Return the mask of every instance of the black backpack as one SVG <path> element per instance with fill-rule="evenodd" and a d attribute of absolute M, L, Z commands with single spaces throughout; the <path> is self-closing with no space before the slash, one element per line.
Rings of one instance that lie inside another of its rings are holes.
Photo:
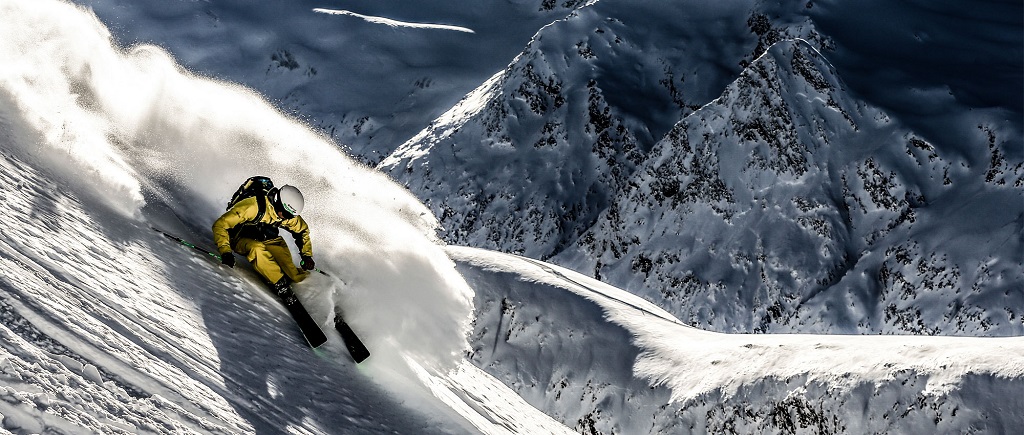
<path fill-rule="evenodd" d="M 265 240 L 278 236 L 277 228 L 260 222 L 266 212 L 266 202 L 262 199 L 272 195 L 277 191 L 270 178 L 263 176 L 253 176 L 241 184 L 228 202 L 226 210 L 229 210 L 239 202 L 246 198 L 257 197 L 258 213 L 254 219 L 235 228 L 228 232 L 232 239 L 241 236 L 258 240 Z"/>

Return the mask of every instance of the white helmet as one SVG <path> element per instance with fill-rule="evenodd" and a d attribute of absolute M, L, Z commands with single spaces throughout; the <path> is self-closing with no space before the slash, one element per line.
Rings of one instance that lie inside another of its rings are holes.
<path fill-rule="evenodd" d="M 274 203 L 275 207 L 288 217 L 300 214 L 304 205 L 304 198 L 302 194 L 296 187 L 289 185 L 283 185 L 278 191 Z"/>

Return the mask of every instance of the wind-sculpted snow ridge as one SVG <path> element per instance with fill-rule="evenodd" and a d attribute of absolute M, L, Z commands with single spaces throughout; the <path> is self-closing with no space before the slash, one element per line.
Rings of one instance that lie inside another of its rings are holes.
<path fill-rule="evenodd" d="M 854 102 L 828 62 L 813 48 L 798 40 L 776 44 L 717 99 L 680 122 L 656 147 L 616 201 L 584 237 L 578 254 L 567 253 L 561 260 L 656 300 L 689 323 L 723 331 L 773 331 L 987 335 L 1019 335 L 1024 333 L 1023 294 L 1014 290 L 1023 286 L 1019 215 L 1024 174 L 1021 165 L 1001 158 L 1008 133 L 980 124 L 974 139 L 986 143 L 993 158 L 979 167 L 956 153 L 938 147 L 893 123 L 883 111 Z"/>
<path fill-rule="evenodd" d="M 785 30 L 773 29 L 751 0 L 718 2 L 712 8 L 701 2 L 681 2 L 668 9 L 663 1 L 605 1 L 589 3 L 566 18 L 542 29 L 520 55 L 506 69 L 492 77 L 379 165 L 424 200 L 440 219 L 446 241 L 527 255 L 536 258 L 549 258 L 573 245 L 615 198 L 658 139 L 680 118 L 713 99 L 764 43 L 782 36 L 802 37 L 825 46 L 808 23 L 794 23 Z M 722 24 L 712 32 L 690 23 L 716 22 Z"/>
<path fill-rule="evenodd" d="M 1024 350 L 1024 338 L 727 334 L 708 332 L 686 326 L 656 306 L 629 293 L 571 271 L 535 260 L 471 248 L 453 247 L 448 250 L 469 282 L 477 289 L 472 360 L 519 392 L 531 403 L 581 433 L 824 433 L 1017 433 L 1024 425 L 1024 419 L 1016 410 L 1024 404 L 1018 392 L 1024 385 L 1024 365 L 1014 356 Z"/>

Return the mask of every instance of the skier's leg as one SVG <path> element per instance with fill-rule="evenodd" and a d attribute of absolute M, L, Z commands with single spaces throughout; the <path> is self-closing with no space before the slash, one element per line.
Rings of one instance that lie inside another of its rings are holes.
<path fill-rule="evenodd" d="M 235 251 L 244 256 L 248 259 L 258 273 L 271 284 L 277 284 L 285 274 L 272 253 L 268 250 L 266 242 L 261 242 L 251 239 L 243 238 L 238 240 L 234 247 Z M 291 263 L 290 258 L 288 263 Z"/>
<path fill-rule="evenodd" d="M 308 277 L 308 272 L 300 270 L 294 265 L 290 250 L 283 238 L 279 237 L 264 242 L 266 249 L 273 257 L 276 263 L 285 275 L 293 282 L 300 282 Z"/>

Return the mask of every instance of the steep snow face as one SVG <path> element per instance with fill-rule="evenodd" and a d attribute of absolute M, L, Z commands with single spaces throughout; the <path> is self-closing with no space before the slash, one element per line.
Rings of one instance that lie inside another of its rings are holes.
<path fill-rule="evenodd" d="M 1006 335 L 1024 333 L 1020 308 L 1024 295 L 1012 289 L 1023 286 L 1020 229 L 1022 165 L 993 157 L 987 165 L 971 166 L 972 160 L 984 158 L 977 152 L 968 158 L 939 148 L 900 127 L 881 111 L 855 102 L 825 59 L 803 42 L 777 43 L 716 100 L 683 120 L 656 147 L 627 189 L 584 238 L 579 253 L 566 253 L 561 260 L 658 301 L 692 325 L 727 331 L 773 331 Z M 975 140 L 987 144 L 992 156 L 1002 155 L 1010 132 L 979 124 Z"/>
<path fill-rule="evenodd" d="M 340 310 L 350 322 L 381 355 L 368 367 L 386 383 L 391 372 L 417 379 L 407 361 L 414 361 L 433 376 L 454 369 L 464 353 L 471 312 L 471 291 L 435 240 L 436 220 L 424 206 L 399 185 L 345 156 L 336 145 L 283 115 L 248 89 L 187 74 L 162 49 L 141 45 L 125 51 L 111 45 L 110 35 L 95 16 L 68 4 L 55 1 L 24 2 L 0 0 L 0 57 L 8 59 L 9 67 L 0 72 L 0 111 L 4 125 L 5 152 L 54 177 L 80 195 L 96 200 L 128 221 L 152 223 L 209 247 L 212 224 L 239 183 L 254 174 L 268 175 L 279 184 L 293 184 L 306 193 L 304 216 L 312 228 L 313 248 L 318 265 L 337 274 L 316 284 L 310 311 L 325 324 Z M 92 278 L 78 286 L 83 290 L 95 285 L 122 288 L 123 281 L 102 282 L 109 266 L 96 275 L 89 268 L 60 275 L 75 277 L 85 273 Z M 30 213 L 38 208 L 40 223 L 71 231 L 79 225 L 50 220 L 59 213 L 32 204 L 18 208 Z M 73 251 L 58 251 L 56 262 L 76 263 Z M 25 235 L 46 245 L 48 231 Z M 132 238 L 111 229 L 100 234 Z M 409 390 L 403 382 L 396 383 L 395 392 Z M 187 273 L 169 266 L 166 274 Z"/>
<path fill-rule="evenodd" d="M 652 147 L 678 119 L 711 100 L 768 43 L 784 36 L 799 37 L 827 46 L 808 23 L 797 20 L 781 31 L 750 1 L 717 2 L 710 8 L 703 2 L 680 2 L 669 8 L 662 1 L 597 1 L 542 29 L 519 57 L 505 70 L 490 79 L 417 136 L 411 139 L 379 165 L 423 199 L 440 219 L 446 241 L 518 253 L 546 259 L 573 245 L 619 192 Z"/>
<path fill-rule="evenodd" d="M 664 311 L 637 296 L 563 268 L 535 260 L 483 250 L 459 247 L 447 249 L 468 281 L 477 289 L 472 358 L 476 363 L 517 390 L 533 404 L 581 433 L 862 433 L 1015 433 L 1024 423 L 1018 412 L 1024 367 L 1015 356 L 1024 346 L 1022 338 L 734 334 L 713 333 L 686 326 Z"/>
<path fill-rule="evenodd" d="M 219 434 L 301 432 L 335 433 L 414 432 L 460 432 L 462 425 L 444 413 L 444 405 L 432 408 L 433 418 L 402 404 L 349 362 L 345 349 L 335 336 L 315 354 L 307 347 L 289 314 L 247 270 L 229 271 L 150 230 L 144 222 L 124 216 L 82 191 L 83 183 L 70 183 L 18 146 L 46 146 L 18 133 L 24 121 L 5 104 L 0 104 L 0 181 L 4 186 L 0 219 L 18 224 L 5 226 L 0 237 L 0 432 L 6 433 Z M 318 277 L 298 288 L 298 294 L 319 319 L 327 320 L 334 283 Z M 75 171 L 73 160 L 68 160 L 65 175 Z M 419 406 L 430 408 L 430 400 L 420 398 Z M 402 389 L 409 391 L 419 388 L 411 381 Z"/>

